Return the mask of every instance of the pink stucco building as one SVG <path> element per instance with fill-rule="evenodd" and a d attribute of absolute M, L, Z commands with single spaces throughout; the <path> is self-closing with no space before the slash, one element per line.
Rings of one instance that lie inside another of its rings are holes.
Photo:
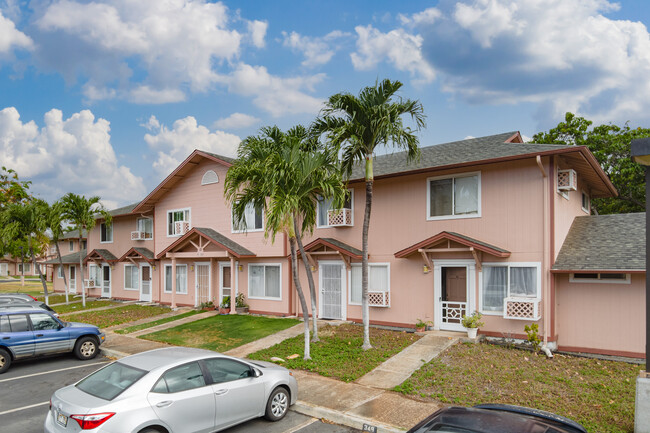
<path fill-rule="evenodd" d="M 643 285 L 645 246 L 624 250 L 639 262 L 621 260 L 615 246 L 627 242 L 621 232 L 605 229 L 602 237 L 591 238 L 590 226 L 608 227 L 613 217 L 590 216 L 590 198 L 615 196 L 616 190 L 586 147 L 523 143 L 518 132 L 423 147 L 420 161 L 408 165 L 403 152 L 376 157 L 372 216 L 369 235 L 371 323 L 413 328 L 416 320 L 430 321 L 435 329 L 462 331 L 459 318 L 474 311 L 482 311 L 485 325 L 480 332 L 491 337 L 524 338 L 523 326 L 535 322 L 551 348 L 643 357 Z M 252 312 L 279 315 L 301 314 L 294 289 L 286 237 L 278 236 L 274 243 L 264 237 L 264 215 L 252 208 L 247 216 L 245 231 L 233 226 L 230 208 L 223 196 L 223 182 L 232 159 L 196 150 L 139 203 L 113 211 L 113 227 L 99 222 L 89 234 L 85 274 L 91 295 L 193 306 L 211 300 L 218 304 L 223 297 L 243 292 Z M 318 292 L 319 317 L 361 321 L 361 234 L 365 196 L 363 173 L 357 170 L 349 181 L 350 199 L 344 209 L 330 209 L 327 202 L 317 203 L 318 225 L 311 238 L 304 240 Z M 640 232 L 639 216 L 618 215 L 615 223 Z M 598 251 L 598 262 L 582 246 L 591 242 Z M 306 289 L 306 274 L 301 265 L 300 277 Z M 63 290 L 55 277 L 55 290 Z"/>

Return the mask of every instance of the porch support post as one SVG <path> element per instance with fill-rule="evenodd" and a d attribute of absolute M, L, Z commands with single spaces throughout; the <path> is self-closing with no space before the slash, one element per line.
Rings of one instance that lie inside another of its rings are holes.
<path fill-rule="evenodd" d="M 237 264 L 234 256 L 230 255 L 231 277 L 231 286 L 235 286 L 231 288 L 231 307 L 230 314 L 236 314 L 236 305 L 235 301 L 238 293 L 238 269 L 236 268 Z M 232 283 L 234 278 L 234 284 Z"/>
<path fill-rule="evenodd" d="M 176 293 L 176 258 L 172 256 L 172 273 L 171 271 L 172 287 L 171 308 L 175 309 L 177 308 L 176 303 L 175 297 Z"/>

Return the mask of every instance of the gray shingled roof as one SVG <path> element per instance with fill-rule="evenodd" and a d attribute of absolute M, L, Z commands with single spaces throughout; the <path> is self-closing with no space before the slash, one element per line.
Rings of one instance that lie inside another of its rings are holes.
<path fill-rule="evenodd" d="M 78 239 L 78 234 L 79 236 L 78 230 L 74 229 L 74 230 L 64 233 L 59 239 L 59 240 Z M 84 229 L 82 229 L 82 236 L 83 238 L 87 238 L 87 231 Z"/>
<path fill-rule="evenodd" d="M 106 249 L 95 249 L 94 251 L 99 254 L 102 258 L 109 262 L 117 261 L 118 259 L 113 253 Z"/>
<path fill-rule="evenodd" d="M 81 254 L 81 259 L 85 258 L 87 253 L 85 249 L 80 251 L 79 251 L 63 256 L 62 255 L 62 260 L 63 264 L 79 264 L 80 260 L 80 256 Z M 40 263 L 47 264 L 59 264 L 58 257 L 54 257 L 56 258 L 46 261 Z"/>
<path fill-rule="evenodd" d="M 407 163 L 406 151 L 385 155 L 380 155 L 376 157 L 373 164 L 374 176 L 376 177 L 418 170 L 434 168 L 457 164 L 468 163 L 520 155 L 530 154 L 567 148 L 572 146 L 547 144 L 523 143 L 506 143 L 504 142 L 518 132 L 513 131 L 500 134 L 445 143 L 431 146 L 421 147 L 421 156 L 419 161 Z M 350 178 L 352 180 L 364 179 L 364 165 L 357 165 L 354 169 Z"/>
<path fill-rule="evenodd" d="M 636 213 L 632 214 L 602 215 L 576 217 L 563 244 L 552 270 L 575 271 L 587 270 L 591 271 L 622 270 L 645 270 L 646 238 L 645 222 L 646 218 L 646 213 Z"/>
<path fill-rule="evenodd" d="M 362 251 L 349 245 L 334 238 L 321 238 L 322 240 L 327 242 L 354 255 L 362 255 L 363 253 Z"/>
<path fill-rule="evenodd" d="M 116 216 L 130 214 L 132 211 L 140 202 L 138 202 L 123 207 L 107 211 L 112 216 Z"/>
<path fill-rule="evenodd" d="M 235 159 L 217 154 L 198 149 L 199 150 L 204 153 L 232 164 L 233 163 L 235 162 Z"/>
<path fill-rule="evenodd" d="M 194 229 L 202 234 L 215 241 L 239 255 L 242 256 L 255 256 L 255 253 L 238 244 L 230 239 L 226 237 L 214 230 L 209 228 L 205 228 L 195 227 Z"/>
<path fill-rule="evenodd" d="M 134 247 L 133 249 L 139 254 L 143 257 L 147 259 L 154 260 L 155 256 L 153 252 L 146 248 L 138 247 Z"/>

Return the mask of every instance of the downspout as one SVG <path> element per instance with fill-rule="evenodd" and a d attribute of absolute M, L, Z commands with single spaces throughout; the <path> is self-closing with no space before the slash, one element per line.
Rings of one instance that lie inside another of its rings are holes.
<path fill-rule="evenodd" d="M 542 175 L 543 195 L 543 219 L 542 223 L 543 231 L 543 246 L 542 267 L 543 275 L 547 276 L 548 252 L 550 248 L 551 242 L 550 238 L 553 234 L 549 226 L 549 236 L 545 236 L 547 225 L 548 216 L 551 211 L 549 203 L 549 182 L 545 181 L 548 176 L 545 170 L 540 156 L 536 155 L 536 161 Z M 543 344 L 541 348 L 542 352 L 550 359 L 553 355 L 548 347 L 548 338 L 550 314 L 549 290 L 547 288 L 551 282 L 549 278 L 543 286 L 544 291 L 543 296 L 544 303 L 543 307 L 544 317 L 544 335 Z"/>

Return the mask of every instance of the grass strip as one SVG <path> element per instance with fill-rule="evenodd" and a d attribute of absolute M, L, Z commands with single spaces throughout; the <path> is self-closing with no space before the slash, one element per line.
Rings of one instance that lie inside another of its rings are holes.
<path fill-rule="evenodd" d="M 572 419 L 580 423 L 589 431 L 604 433 L 630 433 L 634 428 L 635 379 L 641 366 L 620 362 L 592 359 L 556 354 L 553 359 L 548 359 L 543 355 L 517 349 L 485 344 L 459 344 L 452 347 L 417 371 L 406 381 L 393 390 L 424 400 L 467 406 L 483 403 L 512 404 L 546 410 Z"/>
<path fill-rule="evenodd" d="M 182 319 L 183 318 L 192 316 L 202 312 L 197 310 L 193 310 L 191 311 L 169 317 L 141 324 L 128 327 L 123 329 L 117 330 L 114 332 L 121 334 L 126 334 L 131 333 L 163 324 Z"/>
<path fill-rule="evenodd" d="M 362 350 L 363 336 L 363 327 L 356 325 L 345 324 L 338 326 L 327 325 L 319 328 L 319 342 L 310 343 L 311 360 L 303 360 L 304 348 L 304 335 L 286 340 L 270 348 L 251 354 L 248 358 L 268 361 L 274 356 L 287 360 L 282 365 L 288 368 L 305 370 L 317 373 L 324 376 L 336 378 L 348 382 L 353 381 L 369 372 L 388 359 L 419 339 L 421 337 L 412 333 L 370 328 L 370 338 L 373 348 L 366 351 Z M 301 355 L 294 359 L 286 359 L 293 354 Z"/>
<path fill-rule="evenodd" d="M 86 323 L 94 325 L 103 328 L 159 315 L 170 312 L 170 307 L 133 305 L 127 305 L 127 306 L 97 311 L 91 311 L 73 315 L 68 318 L 70 321 Z"/>
<path fill-rule="evenodd" d="M 91 309 L 111 306 L 121 304 L 118 302 L 103 300 L 97 300 L 95 301 L 87 301 L 85 307 L 83 307 L 82 303 L 73 303 L 65 305 L 59 305 L 52 308 L 60 315 L 78 311 L 88 310 Z"/>
<path fill-rule="evenodd" d="M 139 338 L 167 343 L 180 346 L 195 347 L 222 352 L 259 339 L 301 323 L 298 319 L 280 318 L 246 315 L 218 315 L 146 335 Z"/>

